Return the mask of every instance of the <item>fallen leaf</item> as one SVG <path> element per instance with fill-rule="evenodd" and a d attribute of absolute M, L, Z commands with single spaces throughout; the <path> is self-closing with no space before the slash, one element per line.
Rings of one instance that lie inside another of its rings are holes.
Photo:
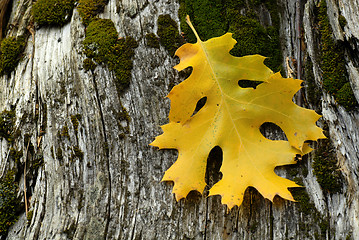
<path fill-rule="evenodd" d="M 289 78 L 284 78 L 278 73 L 273 73 L 263 62 L 265 57 L 258 55 L 235 57 L 229 54 L 236 42 L 232 37 L 231 33 L 202 42 L 188 18 L 187 21 L 197 37 L 197 43 L 193 44 L 188 43 L 182 46 L 175 53 L 180 59 L 180 63 L 174 68 L 180 71 L 188 67 L 194 68 L 191 75 L 184 81 L 172 89 L 168 96 L 171 101 L 171 107 L 168 124 L 162 126 L 163 134 L 157 137 L 150 145 L 165 149 L 178 149 L 178 160 L 166 171 L 162 181 L 174 181 L 173 191 L 177 200 L 185 198 L 190 191 L 195 190 L 202 193 L 206 185 L 205 178 L 207 159 L 209 152 L 218 145 L 223 151 L 223 163 L 220 170 L 223 174 L 223 178 L 210 189 L 210 195 L 221 195 L 223 204 L 231 208 L 236 205 L 241 206 L 245 190 L 250 186 L 255 188 L 266 198 L 272 201 L 276 194 L 285 199 L 295 201 L 287 188 L 300 186 L 294 182 L 276 175 L 274 171 L 275 167 L 295 163 L 294 159 L 297 154 L 302 155 L 312 150 L 305 141 L 325 138 L 320 127 L 316 127 L 316 121 L 321 117 L 313 111 L 298 106 L 292 100 L 293 96 L 301 87 L 301 80 Z M 276 123 L 286 134 L 288 141 L 278 140 L 269 140 L 262 135 L 259 129 L 266 122 Z M 263 82 L 255 88 L 241 88 L 237 82 L 242 80 Z M 198 101 L 203 97 L 207 97 L 206 103 L 197 113 L 193 114 Z"/>

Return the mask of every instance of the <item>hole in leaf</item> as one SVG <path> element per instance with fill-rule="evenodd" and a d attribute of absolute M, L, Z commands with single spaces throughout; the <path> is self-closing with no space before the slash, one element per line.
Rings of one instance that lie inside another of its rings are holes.
<path fill-rule="evenodd" d="M 188 67 L 184 69 L 178 73 L 180 78 L 183 79 L 187 79 L 191 74 L 193 70 L 193 67 Z"/>
<path fill-rule="evenodd" d="M 186 199 L 186 203 L 188 204 L 189 203 L 193 204 L 194 203 L 199 203 L 202 198 L 202 194 L 199 192 L 195 190 L 191 190 L 188 194 L 185 199 Z"/>
<path fill-rule="evenodd" d="M 193 116 L 200 111 L 201 107 L 202 109 L 205 104 L 207 100 L 207 97 L 204 97 L 199 100 L 198 101 L 195 109 L 192 115 Z"/>
<path fill-rule="evenodd" d="M 222 149 L 218 146 L 217 146 L 213 148 L 209 154 L 207 161 L 206 171 L 205 180 L 210 189 L 215 183 L 216 183 L 220 180 L 221 180 L 223 175 L 220 171 L 223 159 L 223 154 Z"/>
<path fill-rule="evenodd" d="M 256 89 L 257 86 L 262 83 L 261 81 L 257 81 L 245 80 L 239 80 L 238 83 L 239 87 L 244 88 L 252 88 Z"/>
<path fill-rule="evenodd" d="M 266 122 L 262 124 L 260 128 L 260 131 L 264 137 L 270 140 L 286 140 L 287 142 L 287 138 L 285 134 L 281 128 L 277 125 L 273 123 L 269 122 Z"/>

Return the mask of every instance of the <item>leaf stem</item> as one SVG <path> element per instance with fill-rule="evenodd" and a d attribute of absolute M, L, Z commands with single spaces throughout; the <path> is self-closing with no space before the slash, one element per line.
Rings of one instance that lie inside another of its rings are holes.
<path fill-rule="evenodd" d="M 189 25 L 196 37 L 198 41 L 202 41 L 201 40 L 197 32 L 191 22 L 190 19 L 189 15 L 186 16 L 186 21 L 188 25 Z"/>

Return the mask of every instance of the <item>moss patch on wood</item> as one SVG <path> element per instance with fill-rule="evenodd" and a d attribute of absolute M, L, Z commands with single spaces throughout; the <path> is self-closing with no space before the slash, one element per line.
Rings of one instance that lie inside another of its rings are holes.
<path fill-rule="evenodd" d="M 180 18 L 181 30 L 184 34 L 186 41 L 193 43 L 197 41 L 191 29 L 187 24 L 185 19 L 187 14 L 190 16 L 192 24 L 195 26 L 196 30 L 203 41 L 207 40 L 213 37 L 217 37 L 222 35 L 227 32 L 228 24 L 226 9 L 231 1 L 213 0 L 200 0 L 196 1 L 186 0 L 180 0 L 179 17 Z"/>
<path fill-rule="evenodd" d="M 264 61 L 273 71 L 281 71 L 282 58 L 279 37 L 279 16 L 277 4 L 275 0 L 251 0 L 247 1 L 221 0 L 202 0 L 196 1 L 184 0 L 180 0 L 179 16 L 181 23 L 181 29 L 186 40 L 192 43 L 196 41 L 195 37 L 185 21 L 186 15 L 189 15 L 194 26 L 203 40 L 207 40 L 210 38 L 220 36 L 227 32 L 233 32 L 233 38 L 238 42 L 231 51 L 231 54 L 238 56 L 260 54 L 268 58 Z M 261 24 L 260 17 L 262 8 L 266 8 L 270 14 L 270 20 Z"/>
<path fill-rule="evenodd" d="M 62 26 L 71 20 L 72 12 L 75 5 L 75 0 L 39 0 L 33 5 L 32 12 L 33 16 L 36 23 L 43 26 Z"/>
<path fill-rule="evenodd" d="M 131 78 L 131 71 L 133 67 L 132 57 L 134 56 L 134 49 L 138 47 L 136 40 L 131 37 L 122 38 L 117 40 L 116 44 L 111 48 L 112 52 L 111 57 L 108 64 L 110 70 L 114 71 L 117 81 L 115 82 L 117 90 L 120 94 L 122 92 L 129 86 Z"/>
<path fill-rule="evenodd" d="M 70 118 L 76 135 L 78 133 L 79 121 L 81 121 L 82 117 L 80 114 L 75 114 L 77 115 L 71 115 Z"/>
<path fill-rule="evenodd" d="M 158 49 L 160 47 L 159 38 L 153 33 L 149 33 L 145 35 L 146 45 L 151 48 L 156 48 Z"/>
<path fill-rule="evenodd" d="M 18 219 L 18 214 L 20 207 L 20 199 L 17 197 L 18 187 L 17 183 L 15 181 L 15 172 L 9 171 L 0 181 L 0 237 L 6 237 L 8 230 Z"/>
<path fill-rule="evenodd" d="M 238 15 L 231 25 L 229 32 L 233 32 L 233 36 L 237 41 L 237 43 L 231 51 L 232 54 L 236 56 L 242 56 L 246 55 L 259 54 L 268 57 L 265 61 L 266 65 L 275 71 L 280 71 L 282 58 L 279 43 L 279 36 L 277 30 L 273 27 L 264 28 L 256 19 L 250 17 Z"/>
<path fill-rule="evenodd" d="M 157 21 L 158 27 L 157 35 L 159 36 L 159 41 L 164 48 L 168 51 L 171 56 L 173 56 L 178 47 L 182 44 L 180 35 L 179 35 L 177 23 L 170 17 L 171 16 L 167 14 L 165 15 L 161 15 L 159 16 Z"/>
<path fill-rule="evenodd" d="M 27 221 L 27 224 L 30 224 L 32 220 L 33 216 L 33 210 L 29 210 L 31 211 L 28 211 L 28 213 L 26 217 Z"/>
<path fill-rule="evenodd" d="M 8 142 L 12 141 L 12 136 L 14 128 L 15 120 L 15 113 L 14 109 L 9 110 L 11 111 L 5 110 L 0 113 L 0 138 L 5 138 Z"/>
<path fill-rule="evenodd" d="M 87 57 L 92 59 L 98 63 L 104 63 L 108 61 L 109 56 L 111 49 L 115 44 L 117 40 L 118 36 L 116 29 L 112 21 L 108 19 L 98 19 L 93 21 L 92 21 L 86 30 L 86 37 L 83 42 L 84 48 L 84 52 Z"/>
<path fill-rule="evenodd" d="M 62 129 L 60 135 L 60 136 L 70 138 L 69 134 L 69 130 L 66 122 Z"/>
<path fill-rule="evenodd" d="M 356 100 L 353 92 L 350 86 L 348 75 L 346 68 L 345 60 L 344 55 L 344 49 L 343 45 L 333 39 L 333 33 L 327 14 L 327 10 L 326 1 L 322 0 L 320 3 L 320 7 L 316 10 L 318 13 L 318 20 L 319 28 L 321 36 L 320 38 L 321 42 L 320 66 L 323 72 L 322 74 L 323 80 L 323 86 L 328 93 L 332 94 L 337 102 L 348 110 L 352 110 L 358 106 L 358 102 Z"/>
<path fill-rule="evenodd" d="M 88 25 L 90 22 L 96 18 L 98 14 L 103 12 L 105 6 L 107 5 L 108 1 L 109 0 L 79 0 L 79 4 L 77 8 L 84 24 L 84 25 Z"/>
<path fill-rule="evenodd" d="M 91 59 L 90 58 L 86 58 L 83 62 L 83 66 L 86 72 L 89 71 L 94 71 L 96 67 L 96 63 Z"/>
<path fill-rule="evenodd" d="M 290 191 L 292 194 L 294 198 L 298 203 L 298 207 L 300 212 L 304 214 L 306 216 L 310 215 L 313 211 L 317 211 L 315 207 L 314 203 L 312 203 L 308 194 L 305 188 L 294 188 L 290 189 Z M 304 184 L 297 180 L 296 182 L 299 184 L 303 185 Z"/>
<path fill-rule="evenodd" d="M 311 232 L 315 229 L 313 225 L 313 222 L 317 223 L 317 229 L 314 234 L 316 239 L 325 239 L 328 231 L 331 231 L 327 218 L 321 215 L 321 213 L 316 209 L 315 204 L 311 200 L 305 188 L 289 188 L 289 189 L 297 203 L 295 203 L 299 210 L 303 215 L 303 221 L 299 223 L 299 230 L 304 234 L 305 232 L 308 239 L 313 237 Z M 300 185 L 304 185 L 301 178 L 297 177 L 293 180 Z M 306 221 L 307 218 L 312 219 L 310 222 Z"/>
<path fill-rule="evenodd" d="M 22 58 L 26 43 L 25 37 L 17 37 L 19 38 L 11 37 L 7 37 L 1 41 L 0 48 L 0 75 L 6 74 L 10 74 L 11 72 L 15 70 L 16 67 Z"/>
<path fill-rule="evenodd" d="M 342 31 L 347 24 L 347 21 L 345 17 L 343 15 L 339 15 L 338 20 L 340 27 L 341 25 Z"/>
<path fill-rule="evenodd" d="M 11 149 L 10 147 L 10 151 L 9 155 L 10 159 L 11 159 L 15 162 L 16 166 L 19 164 L 20 164 L 20 160 L 23 155 L 23 151 L 21 150 L 19 150 L 19 151 L 12 147 Z"/>
<path fill-rule="evenodd" d="M 318 146 L 315 151 L 314 161 L 312 165 L 313 169 L 313 172 L 317 179 L 323 191 L 331 193 L 337 193 L 342 191 L 343 183 L 343 177 L 339 169 L 337 157 L 336 157 L 334 148 L 331 144 L 329 139 L 320 139 L 318 142 Z"/>
<path fill-rule="evenodd" d="M 131 77 L 131 71 L 133 67 L 132 58 L 134 54 L 134 50 L 137 46 L 137 42 L 131 37 L 119 38 L 118 34 L 112 21 L 108 19 L 96 19 L 91 22 L 87 28 L 86 37 L 83 43 L 84 49 L 84 53 L 87 57 L 87 58 L 92 60 L 98 64 L 106 64 L 110 70 L 114 72 L 116 79 L 115 84 L 119 93 L 123 92 L 129 85 Z"/>

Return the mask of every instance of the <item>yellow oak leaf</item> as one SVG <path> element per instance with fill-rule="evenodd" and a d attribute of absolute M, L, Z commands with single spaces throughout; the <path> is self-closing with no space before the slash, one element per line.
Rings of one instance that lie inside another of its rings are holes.
<path fill-rule="evenodd" d="M 207 159 L 210 152 L 214 147 L 219 146 L 223 153 L 223 163 L 220 170 L 224 177 L 210 189 L 209 195 L 221 195 L 223 204 L 231 208 L 236 205 L 241 206 L 245 190 L 250 186 L 255 188 L 266 198 L 272 201 L 276 194 L 285 199 L 295 201 L 287 188 L 300 186 L 294 182 L 276 175 L 274 171 L 275 167 L 294 163 L 295 156 L 306 154 L 312 150 L 305 141 L 325 138 L 321 128 L 316 126 L 316 121 L 321 117 L 313 111 L 298 106 L 292 100 L 293 96 L 301 87 L 301 80 L 289 78 L 284 78 L 278 73 L 273 73 L 263 62 L 265 58 L 259 55 L 255 55 L 240 57 L 233 57 L 229 52 L 236 43 L 231 33 L 202 42 L 188 18 L 187 21 L 197 37 L 197 43 L 193 44 L 188 43 L 182 46 L 175 53 L 180 59 L 180 63 L 174 68 L 180 71 L 188 67 L 194 68 L 191 75 L 184 81 L 172 89 L 168 96 L 171 101 L 171 107 L 168 124 L 162 126 L 163 134 L 157 137 L 150 145 L 164 149 L 178 149 L 178 159 L 165 173 L 162 181 L 174 181 L 173 191 L 177 200 L 185 198 L 190 191 L 196 190 L 202 193 L 206 185 L 205 178 Z M 272 122 L 279 126 L 285 133 L 288 141 L 280 140 L 270 140 L 264 137 L 259 130 L 262 124 L 267 122 Z M 237 83 L 242 80 L 262 81 L 256 88 L 243 88 Z M 197 113 L 193 114 L 197 103 L 202 97 L 207 97 L 206 103 Z"/>

